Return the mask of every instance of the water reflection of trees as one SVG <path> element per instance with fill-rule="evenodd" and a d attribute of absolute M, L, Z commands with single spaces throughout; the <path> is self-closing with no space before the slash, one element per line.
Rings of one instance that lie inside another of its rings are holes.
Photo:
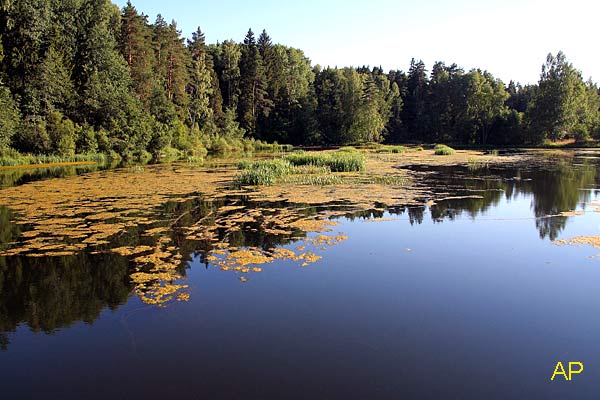
<path fill-rule="evenodd" d="M 161 222 L 133 227 L 127 231 L 112 238 L 110 245 L 96 249 L 97 255 L 87 251 L 74 256 L 60 257 L 0 257 L 0 348 L 6 349 L 9 343 L 8 333 L 12 332 L 21 324 L 25 324 L 34 332 L 52 333 L 80 321 L 91 323 L 98 317 L 103 309 L 115 309 L 126 302 L 135 287 L 135 283 L 131 281 L 132 264 L 128 258 L 102 251 L 109 248 L 145 246 L 154 246 L 158 238 L 144 234 L 148 228 L 169 227 L 168 235 L 177 252 L 181 255 L 177 273 L 184 277 L 192 259 L 197 257 L 206 264 L 206 254 L 213 249 L 214 243 L 209 241 L 188 240 L 181 229 L 201 222 L 208 228 L 216 228 L 219 242 L 227 241 L 231 246 L 269 249 L 291 243 L 305 237 L 306 233 L 295 229 L 288 235 L 268 233 L 269 224 L 261 223 L 261 219 L 244 223 L 239 230 L 232 231 L 218 227 L 221 221 L 233 216 L 240 211 L 218 212 L 233 204 L 251 209 L 261 209 L 265 215 L 279 213 L 294 207 L 294 213 L 304 216 L 315 216 L 318 211 L 318 207 L 294 205 L 284 202 L 251 202 L 239 196 L 214 200 L 208 200 L 199 195 L 185 201 L 174 201 L 166 203 L 157 213 Z M 0 247 L 8 245 L 18 239 L 21 231 L 20 226 L 11 223 L 13 216 L 8 208 L 0 207 Z"/>
<path fill-rule="evenodd" d="M 0 169 L 0 188 L 6 188 L 25 184 L 29 182 L 52 178 L 62 178 L 109 168 L 112 165 L 88 164 L 82 164 L 78 165 L 72 165 L 37 168 L 26 168 L 20 167 Z"/>
<path fill-rule="evenodd" d="M 296 229 L 287 234 L 277 233 L 270 233 L 270 229 L 275 227 L 265 222 L 266 217 L 282 214 L 295 214 L 300 218 L 314 216 L 319 212 L 319 207 L 302 204 L 292 204 L 286 201 L 252 201 L 246 196 L 230 196 L 210 201 L 201 196 L 182 202 L 175 201 L 166 203 L 161 211 L 164 221 L 176 221 L 168 225 L 172 228 L 171 235 L 182 255 L 203 254 L 213 249 L 214 241 L 202 240 L 188 240 L 185 234 L 185 228 L 200 224 L 210 229 L 215 229 L 218 243 L 225 243 L 233 247 L 254 247 L 266 250 L 291 243 L 305 237 L 306 233 Z M 235 217 L 249 210 L 259 211 L 261 217 L 239 223 L 233 230 L 222 222 Z M 222 210 L 232 206 L 241 207 L 241 210 L 231 210 L 223 212 Z"/>
<path fill-rule="evenodd" d="M 127 300 L 131 289 L 128 279 L 128 261 L 124 258 L 105 254 L 99 255 L 82 254 L 76 257 L 35 258 L 19 257 L 0 257 L 0 337 L 1 344 L 5 349 L 8 343 L 7 333 L 15 330 L 20 324 L 25 323 L 34 332 L 52 333 L 61 328 L 67 327 L 77 322 L 92 323 L 105 308 L 114 309 Z"/>
<path fill-rule="evenodd" d="M 430 206 L 422 206 L 400 207 L 389 210 L 390 214 L 407 215 L 411 224 L 421 224 L 428 209 L 433 222 L 451 221 L 461 216 L 473 218 L 483 215 L 504 201 L 513 201 L 521 197 L 531 198 L 531 208 L 536 227 L 542 239 L 548 238 L 554 240 L 565 227 L 569 217 L 559 214 L 577 209 L 582 203 L 589 202 L 592 197 L 593 189 L 597 187 L 598 179 L 597 166 L 589 160 L 585 160 L 576 166 L 572 157 L 547 160 L 539 165 L 524 164 L 520 166 L 490 168 L 486 167 L 474 168 L 453 166 L 436 168 L 433 173 L 429 167 L 425 180 L 426 184 L 433 192 L 437 202 Z M 384 217 L 383 210 L 368 210 L 345 215 L 350 219 L 359 218 L 366 219 Z"/>
<path fill-rule="evenodd" d="M 531 208 L 540 237 L 554 240 L 565 227 L 569 217 L 559 216 L 560 213 L 574 210 L 583 203 L 591 201 L 592 191 L 579 189 L 595 188 L 598 181 L 597 167 L 587 160 L 579 165 L 573 165 L 573 160 L 560 160 L 538 167 L 525 166 L 519 167 L 470 170 L 466 168 L 442 168 L 428 181 L 435 188 L 447 190 L 455 197 L 466 196 L 463 198 L 441 201 L 430 207 L 431 216 L 436 221 L 447 219 L 451 220 L 465 214 L 473 218 L 483 214 L 500 203 L 503 197 L 509 201 L 515 200 L 522 196 L 531 198 Z"/>
<path fill-rule="evenodd" d="M 14 217 L 12 212 L 7 208 L 3 206 L 0 206 L 0 251 L 6 249 L 9 244 L 15 241 L 20 236 L 21 230 L 19 226 L 11 223 L 11 221 Z"/>

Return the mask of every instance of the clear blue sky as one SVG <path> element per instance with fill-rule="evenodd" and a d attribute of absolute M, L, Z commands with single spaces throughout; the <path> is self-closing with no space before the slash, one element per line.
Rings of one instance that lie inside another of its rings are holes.
<path fill-rule="evenodd" d="M 275 42 L 302 49 L 314 64 L 337 66 L 381 65 L 385 70 L 394 69 L 407 70 L 411 58 L 422 59 L 429 69 L 436 60 L 457 64 L 467 70 L 474 67 L 485 69 L 507 82 L 511 79 L 524 83 L 536 82 L 547 53 L 562 50 L 586 79 L 591 76 L 598 82 L 600 78 L 600 53 L 597 48 L 600 2 L 596 0 L 456 0 L 452 1 L 432 0 L 380 0 L 375 2 L 348 0 L 309 0 L 290 2 L 271 0 L 242 1 L 238 0 L 203 1 L 181 0 L 132 0 L 133 5 L 153 22 L 159 12 L 168 21 L 175 20 L 187 38 L 198 25 L 204 31 L 209 43 L 231 39 L 241 41 L 250 27 L 258 34 L 264 27 Z M 127 0 L 112 1 L 122 7 Z"/>

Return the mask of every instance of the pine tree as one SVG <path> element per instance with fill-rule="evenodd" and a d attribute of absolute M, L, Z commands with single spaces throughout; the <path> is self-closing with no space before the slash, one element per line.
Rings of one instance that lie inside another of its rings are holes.
<path fill-rule="evenodd" d="M 206 52 L 205 37 L 200 28 L 192 34 L 192 39 L 188 41 L 188 49 L 191 55 L 190 73 L 189 71 L 190 80 L 187 90 L 190 98 L 189 113 L 190 124 L 193 128 L 196 124 L 203 125 L 212 117 L 213 113 L 210 104 L 210 99 L 213 93 L 211 70 L 207 60 L 210 56 Z"/>
<path fill-rule="evenodd" d="M 268 117 L 270 111 L 273 103 L 268 99 L 266 75 L 261 55 L 253 34 L 251 28 L 243 41 L 240 68 L 241 79 L 240 86 L 240 102 L 238 112 L 242 127 L 252 136 L 256 135 L 257 125 L 257 121 L 260 116 Z"/>
<path fill-rule="evenodd" d="M 132 83 L 127 65 L 118 48 L 116 37 L 117 32 L 113 29 L 115 18 L 119 18 L 120 10 L 107 0 L 85 0 L 82 4 L 79 15 L 79 37 L 76 57 L 78 61 L 75 65 L 74 74 L 78 98 L 77 121 L 81 124 L 87 123 L 95 128 L 108 131 L 110 145 L 112 149 L 123 155 L 129 155 L 136 151 L 141 151 L 148 142 L 148 136 L 151 131 L 147 126 L 141 104 L 132 95 Z"/>
<path fill-rule="evenodd" d="M 426 109 L 428 90 L 428 83 L 425 65 L 422 61 L 416 61 L 412 59 L 408 75 L 407 88 L 407 94 L 404 102 L 403 121 L 405 121 L 409 137 L 413 138 L 422 139 L 426 136 L 428 129 L 428 116 L 426 113 Z"/>
<path fill-rule="evenodd" d="M 188 68 L 191 61 L 189 52 L 184 48 L 184 41 L 181 37 L 181 32 L 177 30 L 177 26 L 174 21 L 168 26 L 160 14 L 154 26 L 154 35 L 153 40 L 155 47 L 155 52 L 157 61 L 156 68 L 156 74 L 158 78 L 158 84 L 164 88 L 167 99 L 175 104 L 181 118 L 185 118 L 185 116 L 189 100 L 186 90 L 186 87 L 189 80 L 188 72 Z"/>
<path fill-rule="evenodd" d="M 140 99 L 145 102 L 149 98 L 153 85 L 153 72 L 155 60 L 152 48 L 152 32 L 148 25 L 147 16 L 139 14 L 134 6 L 128 1 L 121 14 L 121 24 L 120 41 L 119 45 L 121 52 L 127 63 L 134 87 L 134 89 Z"/>
<path fill-rule="evenodd" d="M 210 52 L 207 52 L 206 57 L 206 67 L 209 73 L 210 77 L 210 82 L 211 92 L 209 96 L 209 106 L 212 114 L 215 121 L 219 121 L 223 118 L 224 114 L 223 109 L 223 99 L 220 86 L 219 78 L 216 71 L 213 56 Z M 210 50 L 210 46 L 209 48 L 206 50 Z"/>
<path fill-rule="evenodd" d="M 263 63 L 265 77 L 267 81 L 267 88 L 268 96 L 271 100 L 275 98 L 273 79 L 275 74 L 276 62 L 276 56 L 273 44 L 271 39 L 266 30 L 263 30 L 258 39 L 257 44 L 258 49 Z"/>
<path fill-rule="evenodd" d="M 221 44 L 216 46 L 213 52 L 215 55 L 215 68 L 218 72 L 220 86 L 223 100 L 223 104 L 226 108 L 237 112 L 238 103 L 240 91 L 240 67 L 241 49 L 236 43 L 230 40 L 226 40 Z"/>

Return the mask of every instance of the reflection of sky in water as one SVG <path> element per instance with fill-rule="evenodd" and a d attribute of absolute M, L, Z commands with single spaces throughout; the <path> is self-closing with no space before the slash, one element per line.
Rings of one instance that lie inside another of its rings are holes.
<path fill-rule="evenodd" d="M 28 397 L 35 392 L 67 398 L 149 397 L 268 398 L 590 398 L 597 393 L 597 372 L 600 368 L 600 323 L 597 317 L 600 306 L 600 259 L 587 258 L 600 253 L 600 249 L 552 245 L 547 235 L 542 241 L 534 214 L 534 194 L 520 193 L 509 198 L 503 193 L 475 218 L 466 211 L 455 213 L 453 220 L 434 221 L 430 209 L 424 210 L 421 223 L 410 224 L 409 213 L 383 215 L 391 220 L 371 223 L 341 219 L 341 225 L 334 228 L 348 236 L 348 240 L 328 249 L 324 258 L 306 269 L 291 261 L 277 260 L 243 284 L 235 273 L 203 265 L 198 256 L 190 263 L 185 284 L 190 285 L 190 301 L 161 309 L 145 305 L 136 296 L 114 311 L 105 310 L 91 326 L 79 322 L 52 335 L 34 335 L 23 325 L 10 335 L 8 351 L 0 353 L 0 372 L 3 395 Z M 584 216 L 556 217 L 558 238 L 600 234 L 600 215 L 590 207 Z M 548 381 L 557 361 L 583 361 L 587 370 L 570 383 Z M 454 207 L 468 210 L 472 199 L 441 202 L 438 211 Z"/>

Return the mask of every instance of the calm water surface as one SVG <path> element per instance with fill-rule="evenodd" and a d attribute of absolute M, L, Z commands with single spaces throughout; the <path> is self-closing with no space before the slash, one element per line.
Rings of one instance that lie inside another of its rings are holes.
<path fill-rule="evenodd" d="M 86 399 L 127 398 L 262 399 L 420 399 L 424 398 L 523 399 L 591 399 L 600 396 L 600 258 L 593 258 L 600 250 L 589 246 L 555 246 L 551 241 L 585 235 L 600 235 L 600 215 L 592 204 L 600 195 L 599 153 L 581 152 L 574 157 L 531 166 L 421 168 L 424 184 L 446 199 L 433 205 L 349 214 L 335 219 L 348 239 L 328 249 L 321 260 L 304 268 L 293 262 L 280 260 L 264 266 L 264 271 L 240 281 L 241 274 L 220 269 L 207 262 L 203 251 L 181 244 L 189 256 L 182 267 L 190 297 L 188 302 L 174 302 L 163 308 L 145 304 L 133 294 L 128 259 L 114 255 L 84 253 L 74 257 L 40 258 L 0 257 L 0 394 L 3 399 L 52 398 Z M 557 362 L 582 361 L 586 370 L 570 382 L 549 380 Z M 240 244 L 295 248 L 294 239 L 279 240 L 249 231 Z M 9 241 L 12 234 L 7 209 L 2 209 L 0 243 Z M 571 210 L 587 210 L 583 215 L 567 217 L 556 215 Z M 283 203 L 269 207 L 292 207 Z"/>

